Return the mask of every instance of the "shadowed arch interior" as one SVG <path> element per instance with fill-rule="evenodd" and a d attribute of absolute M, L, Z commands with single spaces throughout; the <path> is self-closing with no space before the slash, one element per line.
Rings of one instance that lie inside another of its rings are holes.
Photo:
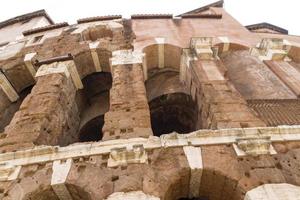
<path fill-rule="evenodd" d="M 79 130 L 78 139 L 81 142 L 85 142 L 98 141 L 102 139 L 102 128 L 104 124 L 104 117 L 105 113 L 109 110 L 109 91 L 112 85 L 112 77 L 110 73 L 103 72 L 99 72 L 87 76 L 82 80 L 84 87 L 78 96 L 78 100 L 80 109 L 80 126 Z"/>
<path fill-rule="evenodd" d="M 196 126 L 197 118 L 197 111 L 195 108 L 197 107 L 195 103 L 192 99 L 191 96 L 183 93 L 173 93 L 169 94 L 162 95 L 154 99 L 149 103 L 151 115 L 151 122 L 152 128 L 154 135 L 159 136 L 163 134 L 166 134 L 174 132 L 181 133 L 188 133 L 194 131 Z"/>
<path fill-rule="evenodd" d="M 202 173 L 200 185 L 189 185 L 189 187 L 182 187 L 190 181 L 190 175 L 188 178 L 183 176 L 179 179 L 175 179 L 170 182 L 166 182 L 165 186 L 168 186 L 163 199 L 170 200 L 240 200 L 244 199 L 245 192 L 243 187 L 238 184 L 238 179 L 235 177 L 229 176 L 215 169 L 211 168 L 205 168 L 204 166 Z M 195 193 L 191 194 L 191 186 L 195 192 L 195 186 L 199 187 L 197 196 Z"/>
<path fill-rule="evenodd" d="M 163 134 L 167 134 L 172 132 L 187 133 L 195 130 L 197 126 L 197 114 L 198 110 L 196 101 L 193 100 L 187 88 L 180 80 L 180 68 L 182 48 L 171 44 L 153 44 L 144 48 L 143 51 L 146 55 L 147 76 L 148 78 L 145 83 L 148 101 L 149 103 L 151 118 L 151 124 L 154 135 L 159 136 Z M 159 45 L 163 45 L 163 54 L 159 56 Z M 163 59 L 163 69 L 159 64 L 161 59 Z"/>
<path fill-rule="evenodd" d="M 163 134 L 173 133 L 171 132 L 186 133 L 191 132 L 195 130 L 197 126 L 197 111 L 198 111 L 196 102 L 192 98 L 189 94 L 186 87 L 180 82 L 179 75 L 179 71 L 173 68 L 166 68 L 160 69 L 156 68 L 148 71 L 149 76 L 146 82 L 146 86 L 147 96 L 149 104 L 151 117 L 151 124 L 154 135 L 159 136 Z"/>

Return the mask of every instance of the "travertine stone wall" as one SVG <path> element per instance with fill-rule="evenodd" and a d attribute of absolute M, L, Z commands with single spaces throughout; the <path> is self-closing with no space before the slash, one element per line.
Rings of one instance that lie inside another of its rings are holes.
<path fill-rule="evenodd" d="M 5 132 L 6 137 L 0 141 L 1 149 L 5 149 L 7 151 L 24 147 L 30 147 L 34 145 L 66 145 L 72 143 L 77 138 L 76 133 L 79 123 L 79 119 L 77 106 L 75 100 L 76 89 L 72 81 L 71 77 L 67 77 L 63 74 L 57 73 L 38 77 L 36 85 L 34 86 L 30 95 L 28 95 L 22 104 L 19 111 L 15 115 L 10 124 L 6 127 Z"/>
<path fill-rule="evenodd" d="M 228 80 L 226 79 L 225 74 L 226 70 L 220 61 L 204 60 L 198 60 L 193 63 L 190 71 L 191 75 L 191 95 L 195 97 L 198 102 L 199 112 L 198 120 L 200 120 L 203 129 L 213 128 L 211 129 L 229 128 L 250 127 L 258 127 L 265 126 L 265 123 L 260 120 L 251 109 L 249 109 L 245 100 Z"/>
<path fill-rule="evenodd" d="M 146 95 L 146 91 L 144 83 L 142 64 L 126 64 L 120 65 L 112 66 L 112 74 L 113 80 L 112 87 L 110 91 L 110 110 L 106 113 L 105 118 L 105 123 L 103 129 L 103 140 L 123 138 L 138 137 L 147 137 L 152 135 L 151 125 L 150 118 L 150 113 Z"/>

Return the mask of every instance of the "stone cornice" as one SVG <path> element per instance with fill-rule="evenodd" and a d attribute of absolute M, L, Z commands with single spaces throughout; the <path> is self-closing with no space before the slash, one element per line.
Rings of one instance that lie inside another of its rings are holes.
<path fill-rule="evenodd" d="M 269 29 L 275 31 L 279 33 L 286 34 L 288 34 L 288 30 L 285 29 L 268 23 L 259 23 L 257 24 L 256 24 L 245 26 L 248 30 L 253 31 L 260 29 L 264 29 L 262 28 Z"/>
<path fill-rule="evenodd" d="M 26 36 L 37 33 L 47 31 L 56 29 L 66 27 L 70 25 L 66 22 L 62 22 L 64 23 L 59 23 L 46 26 L 36 28 L 28 30 L 23 32 L 23 35 Z"/>
<path fill-rule="evenodd" d="M 216 2 L 215 2 L 211 4 L 201 7 L 185 13 L 178 15 L 178 17 L 181 17 L 185 15 L 196 14 L 200 12 L 206 11 L 207 10 L 211 7 L 221 7 L 222 9 L 224 2 L 225 1 L 221 0 Z"/>
<path fill-rule="evenodd" d="M 52 20 L 46 12 L 45 10 L 40 10 L 33 12 L 22 15 L 6 20 L 7 21 L 0 22 L 0 29 L 9 25 L 24 21 L 37 17 L 43 16 L 48 20 L 50 24 L 54 24 L 53 20 Z"/>
<path fill-rule="evenodd" d="M 107 16 L 101 16 L 91 17 L 79 19 L 77 21 L 78 24 L 93 22 L 98 21 L 104 21 L 108 20 L 121 19 L 122 17 L 122 15 L 109 15 Z"/>
<path fill-rule="evenodd" d="M 133 14 L 135 15 L 131 15 L 131 19 L 172 19 L 173 17 L 173 15 L 171 14 Z"/>

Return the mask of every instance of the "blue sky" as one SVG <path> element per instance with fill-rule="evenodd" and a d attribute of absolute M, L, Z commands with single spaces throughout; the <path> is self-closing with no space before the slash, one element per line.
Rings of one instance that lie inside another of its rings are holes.
<path fill-rule="evenodd" d="M 67 21 L 71 24 L 76 22 L 77 19 L 85 17 L 114 14 L 121 14 L 125 17 L 129 17 L 131 14 L 150 13 L 164 13 L 179 14 L 205 5 L 217 1 L 215 0 L 58 0 L 10 0 L 3 2 L 0 8 L 0 21 L 22 14 L 40 9 L 46 9 L 50 16 L 57 22 Z M 244 25 L 246 25 L 263 22 L 268 22 L 287 29 L 294 35 L 300 35 L 300 27 L 299 23 L 300 17 L 300 0 L 286 0 L 282 1 L 276 0 L 225 0 L 225 9 L 240 22 Z"/>

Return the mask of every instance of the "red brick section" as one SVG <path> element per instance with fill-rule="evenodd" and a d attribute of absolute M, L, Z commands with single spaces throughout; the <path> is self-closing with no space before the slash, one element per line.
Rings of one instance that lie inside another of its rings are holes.
<path fill-rule="evenodd" d="M 192 84 L 197 88 L 196 97 L 198 102 L 199 114 L 199 119 L 202 124 L 202 128 L 207 129 L 235 128 L 246 127 L 259 127 L 266 126 L 264 122 L 259 119 L 252 110 L 248 107 L 246 102 L 239 93 L 229 81 L 225 79 L 225 77 L 222 81 L 222 76 L 224 77 L 224 67 L 220 61 L 209 61 L 210 63 L 209 67 L 205 69 L 204 66 L 206 61 L 199 60 L 193 64 L 191 70 L 193 70 L 192 75 Z M 217 71 L 210 72 L 212 66 L 211 62 L 215 62 L 216 69 L 221 73 L 221 77 L 220 75 L 213 77 Z M 210 73 L 210 75 L 206 74 Z"/>
<path fill-rule="evenodd" d="M 267 100 L 249 100 L 247 101 L 249 106 L 250 107 L 258 113 L 260 118 L 269 126 L 290 125 L 295 125 L 300 124 L 300 99 L 271 99 Z"/>
<path fill-rule="evenodd" d="M 143 78 L 142 64 L 131 64 L 129 65 L 122 65 L 112 66 L 112 72 L 113 80 L 112 87 L 110 91 L 110 111 L 105 114 L 105 123 L 103 129 L 103 140 L 115 139 L 120 138 L 143 137 L 147 137 L 152 135 L 151 125 L 150 118 L 150 113 L 146 95 L 146 91 Z"/>
<path fill-rule="evenodd" d="M 78 109 L 75 100 L 76 89 L 71 79 L 62 74 L 52 74 L 39 77 L 36 84 L 33 88 L 31 94 L 26 97 L 21 106 L 19 111 L 15 115 L 10 124 L 6 127 L 5 132 L 6 137 L 0 140 L 0 149 L 4 149 L 8 151 L 30 147 L 37 145 L 67 145 L 77 140 L 76 134 L 79 122 Z"/>
<path fill-rule="evenodd" d="M 287 62 L 281 61 L 264 61 L 264 62 L 282 81 L 284 83 L 290 88 L 297 97 L 300 97 L 300 72 L 295 68 Z"/>

